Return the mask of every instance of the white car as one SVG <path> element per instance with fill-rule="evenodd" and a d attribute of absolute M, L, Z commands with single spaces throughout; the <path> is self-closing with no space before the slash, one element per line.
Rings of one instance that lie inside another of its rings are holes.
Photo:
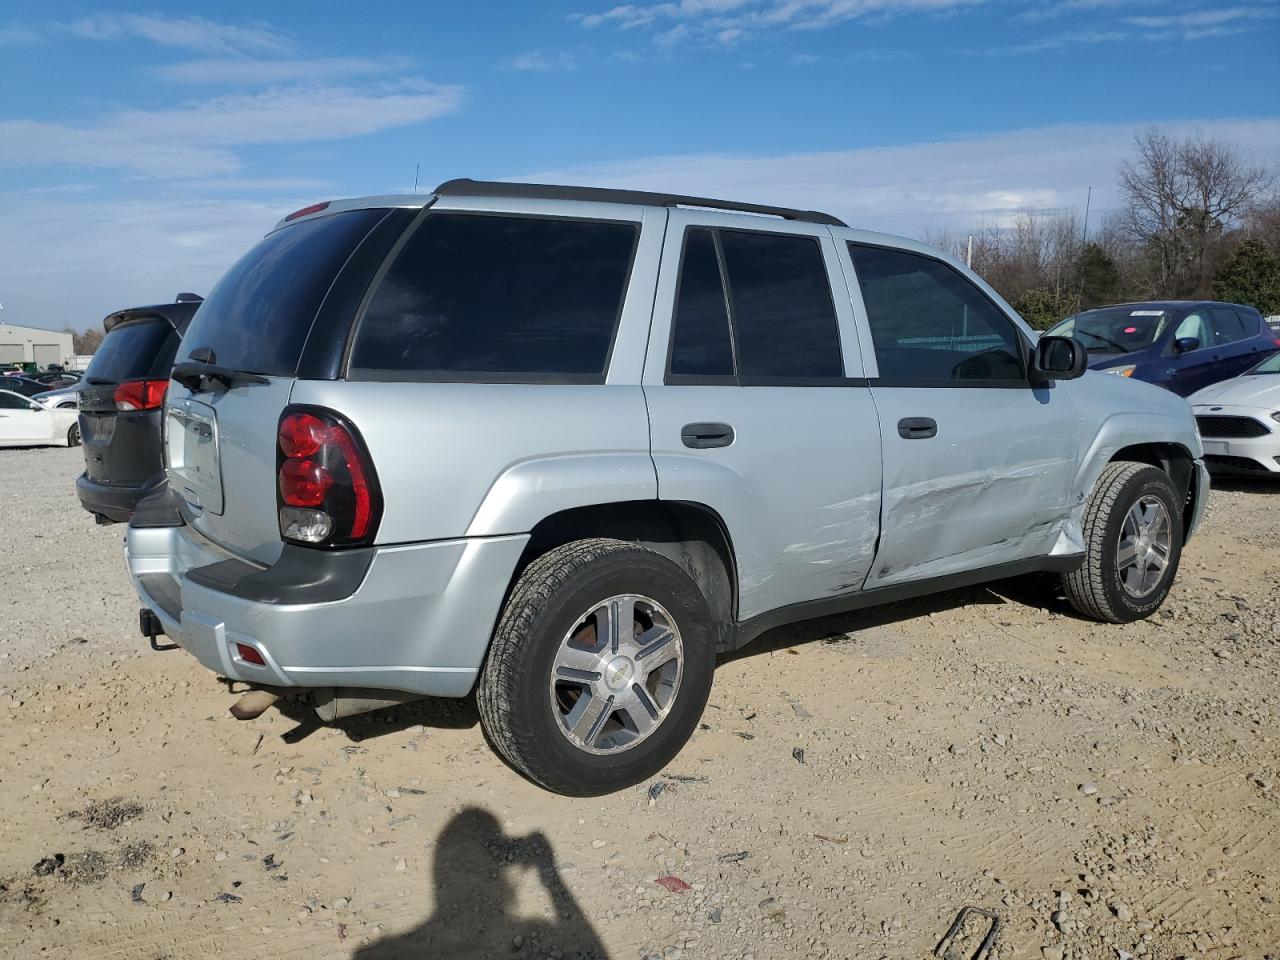
<path fill-rule="evenodd" d="M 48 409 L 29 398 L 8 390 L 0 390 L 0 447 L 53 445 L 62 446 L 77 446 L 80 442 L 80 432 L 78 422 L 78 412 L 74 409 Z"/>
<path fill-rule="evenodd" d="M 1206 463 L 1212 470 L 1226 473 L 1280 476 L 1280 353 L 1276 353 L 1247 371 L 1244 375 L 1205 387 L 1189 397 L 1202 439 Z"/>

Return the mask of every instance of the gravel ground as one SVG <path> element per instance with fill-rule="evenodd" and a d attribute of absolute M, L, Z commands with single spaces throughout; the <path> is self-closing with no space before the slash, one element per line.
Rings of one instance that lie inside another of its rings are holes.
<path fill-rule="evenodd" d="M 0 956 L 142 959 L 201 957 L 419 957 L 927 958 L 962 905 L 1001 915 L 995 958 L 1252 958 L 1280 955 L 1280 787 L 1280 693 L 1280 487 L 1238 484 L 1215 491 L 1204 532 L 1188 547 L 1171 601 L 1151 621 L 1120 627 L 1090 624 L 1072 616 L 1047 577 L 1011 581 L 785 629 L 722 663 L 702 729 L 662 777 L 611 797 L 575 800 L 548 795 L 515 776 L 486 748 L 470 703 L 428 703 L 318 728 L 300 704 L 286 702 L 254 722 L 229 719 L 230 691 L 183 653 L 153 654 L 136 634 L 136 606 L 120 557 L 120 527 L 95 527 L 73 497 L 79 450 L 0 451 L 0 525 L 11 548 L 0 557 L 4 631 L 0 651 Z M 959 938 L 971 951 L 978 931 L 972 922 Z"/>

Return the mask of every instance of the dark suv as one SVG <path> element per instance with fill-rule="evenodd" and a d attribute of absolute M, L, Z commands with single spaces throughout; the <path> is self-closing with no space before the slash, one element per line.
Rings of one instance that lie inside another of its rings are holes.
<path fill-rule="evenodd" d="M 1184 397 L 1212 384 L 1238 376 L 1280 348 L 1280 335 L 1271 329 L 1255 308 L 1237 304 L 1207 301 L 1166 301 L 1123 304 L 1092 309 L 1065 319 L 1048 331 L 1049 335 L 1074 337 L 1089 351 L 1089 368 L 1160 385 Z"/>
<path fill-rule="evenodd" d="M 125 309 L 110 315 L 103 321 L 107 334 L 84 375 L 80 399 L 80 424 L 86 470 L 75 482 L 82 506 L 102 523 L 129 521 L 137 501 L 153 491 L 164 479 L 161 449 L 161 416 L 169 375 L 181 338 L 201 301 L 197 297 L 166 304 Z"/>

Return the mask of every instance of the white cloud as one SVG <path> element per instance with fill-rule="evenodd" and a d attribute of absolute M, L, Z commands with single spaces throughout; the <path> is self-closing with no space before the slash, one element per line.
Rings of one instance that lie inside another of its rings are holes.
<path fill-rule="evenodd" d="M 546 53 L 539 51 L 532 51 L 515 56 L 503 61 L 500 65 L 502 69 L 519 72 L 539 72 L 548 73 L 569 71 L 575 69 L 576 61 L 572 54 L 567 52 L 553 53 Z"/>
<path fill-rule="evenodd" d="M 35 44 L 41 42 L 42 38 L 39 33 L 26 27 L 14 24 L 0 27 L 0 47 L 21 46 Z"/>
<path fill-rule="evenodd" d="M 96 40 L 113 40 L 129 37 L 140 38 L 162 45 L 218 54 L 280 54 L 290 50 L 293 44 L 282 34 L 262 24 L 241 26 L 216 22 L 198 16 L 174 17 L 151 15 L 106 13 L 90 16 L 66 25 L 66 29 L 82 38 Z"/>
<path fill-rule="evenodd" d="M 204 294 L 232 262 L 290 210 L 307 202 L 306 195 L 278 201 L 152 199 L 103 202 L 69 201 L 53 197 L 18 197 L 0 196 L 0 217 L 7 226 L 0 234 L 0 285 L 8 321 L 58 329 L 66 325 L 79 329 L 98 325 L 106 314 L 121 307 L 164 300 L 185 289 Z"/>
<path fill-rule="evenodd" d="M 0 166 L 41 166 L 55 164 L 128 170 L 145 176 L 177 178 L 218 176 L 236 172 L 241 165 L 233 147 L 255 144 L 323 141 L 368 134 L 385 129 L 416 124 L 457 110 L 462 94 L 458 87 L 408 82 L 374 90 L 319 86 L 294 87 L 220 97 L 170 109 L 120 111 L 89 125 L 26 120 L 0 120 Z"/>
<path fill-rule="evenodd" d="M 617 5 L 600 13 L 577 14 L 573 17 L 587 29 L 610 26 L 622 30 L 654 29 L 656 41 L 669 44 L 685 39 L 730 45 L 760 30 L 783 28 L 800 30 L 825 28 L 844 21 L 872 17 L 884 18 L 914 13 L 937 13 L 985 3 L 990 0 L 673 0 L 668 2 Z"/>
<path fill-rule="evenodd" d="M 1169 30 L 1192 30 L 1215 27 L 1230 23 L 1274 18 L 1280 15 L 1280 8 L 1252 6 L 1236 6 L 1216 9 L 1206 9 L 1176 14 L 1148 16 L 1131 16 L 1122 18 L 1122 22 L 1129 25 L 1146 29 Z"/>
<path fill-rule="evenodd" d="M 1083 207 L 1086 190 L 1092 185 L 1094 212 L 1116 206 L 1116 168 L 1121 159 L 1131 156 L 1133 135 L 1141 126 L 1125 124 L 1072 124 L 955 138 L 950 140 L 829 152 L 764 155 L 700 154 L 644 158 L 558 170 L 535 171 L 518 177 L 522 180 L 645 189 L 826 210 L 857 226 L 917 237 L 932 228 L 968 229 L 980 221 L 1005 223 L 1019 210 Z M 1201 134 L 1235 143 L 1249 155 L 1263 160 L 1280 153 L 1280 118 L 1234 121 L 1189 121 L 1161 124 L 1173 135 Z"/>
<path fill-rule="evenodd" d="M 242 58 L 202 59 L 152 67 L 151 71 L 155 76 L 168 81 L 187 84 L 217 86 L 260 86 L 299 82 L 315 83 L 350 77 L 399 71 L 410 65 L 403 58 L 382 58 L 376 59 L 345 57 L 298 59 Z"/>

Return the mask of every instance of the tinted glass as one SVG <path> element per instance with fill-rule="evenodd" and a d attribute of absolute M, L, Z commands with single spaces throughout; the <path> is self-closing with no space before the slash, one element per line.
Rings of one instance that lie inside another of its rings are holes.
<path fill-rule="evenodd" d="M 1246 335 L 1245 329 L 1240 317 L 1234 310 L 1222 308 L 1212 308 L 1211 313 L 1215 345 L 1222 345 L 1232 343 L 1243 339 Z"/>
<path fill-rule="evenodd" d="M 1047 331 L 1050 335 L 1071 336 L 1081 343 L 1089 353 L 1108 354 L 1124 354 L 1146 349 L 1159 341 L 1172 319 L 1167 310 L 1124 307 L 1092 310 L 1067 319 Z"/>
<path fill-rule="evenodd" d="M 226 273 L 198 309 L 187 332 L 181 356 L 184 360 L 196 348 L 212 349 L 217 365 L 268 375 L 293 376 L 317 310 L 341 267 L 370 229 L 386 214 L 386 210 L 364 210 L 339 213 L 287 226 L 265 237 Z"/>
<path fill-rule="evenodd" d="M 352 370 L 405 372 L 448 379 L 511 379 L 566 378 L 599 382 L 603 376 L 622 303 L 638 230 L 635 224 L 525 217 L 441 213 L 430 215 L 404 247 L 376 293 L 357 333 L 350 364 Z"/>
<path fill-rule="evenodd" d="M 1235 312 L 1240 322 L 1245 337 L 1250 337 L 1255 336 L 1260 332 L 1261 326 L 1261 317 L 1241 310 L 1236 310 Z"/>
<path fill-rule="evenodd" d="M 888 381 L 926 385 L 967 380 L 1009 382 L 1026 380 L 1014 324 L 971 282 L 942 262 L 910 252 L 849 244 L 868 317 L 881 378 Z"/>
<path fill-rule="evenodd" d="M 719 232 L 731 296 L 732 314 L 738 354 L 738 372 L 741 377 L 788 377 L 792 378 L 841 377 L 843 370 L 835 312 L 820 244 L 812 238 L 737 231 Z"/>
<path fill-rule="evenodd" d="M 168 321 L 160 319 L 129 322 L 115 327 L 108 333 L 95 353 L 85 374 L 87 380 L 93 383 L 118 383 L 126 380 L 147 378 L 153 375 L 166 377 L 172 365 L 180 338 Z"/>
<path fill-rule="evenodd" d="M 6 409 L 23 410 L 30 408 L 30 401 L 21 396 L 17 396 L 9 392 L 0 392 L 0 409 Z"/>
<path fill-rule="evenodd" d="M 708 229 L 689 230 L 682 260 L 675 314 L 670 370 L 674 374 L 701 376 L 731 376 L 734 370 L 727 307 L 713 237 Z"/>

